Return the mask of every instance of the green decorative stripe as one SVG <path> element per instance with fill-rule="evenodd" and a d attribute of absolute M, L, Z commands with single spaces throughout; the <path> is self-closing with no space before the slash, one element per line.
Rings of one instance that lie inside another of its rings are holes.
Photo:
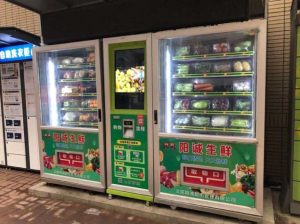
<path fill-rule="evenodd" d="M 60 69 L 84 69 L 91 68 L 95 68 L 95 64 L 93 63 L 81 63 L 83 64 L 78 64 L 62 65 L 58 65 L 57 68 Z"/>
<path fill-rule="evenodd" d="M 253 94 L 253 92 L 173 92 L 173 96 L 252 96 Z"/>
<path fill-rule="evenodd" d="M 173 113 L 182 114 L 214 114 L 231 115 L 243 115 L 252 116 L 253 114 L 253 112 L 251 111 L 220 111 L 204 110 L 173 110 Z"/>
<path fill-rule="evenodd" d="M 76 111 L 91 112 L 97 112 L 97 108 L 61 108 L 62 111 Z"/>
<path fill-rule="evenodd" d="M 57 82 L 61 83 L 65 83 L 80 82 L 89 82 L 94 81 L 95 83 L 96 79 L 97 78 L 80 78 L 78 79 L 61 79 Z"/>
<path fill-rule="evenodd" d="M 187 126 L 175 125 L 174 124 L 173 129 L 184 130 L 196 131 L 213 132 L 217 132 L 234 133 L 239 133 L 243 134 L 243 133 L 247 134 L 251 134 L 252 133 L 252 129 L 244 129 L 226 128 L 215 128 L 211 127 L 191 126 Z"/>
<path fill-rule="evenodd" d="M 229 72 L 225 73 L 210 73 L 192 74 L 177 74 L 173 75 L 173 78 L 204 78 L 221 77 L 238 77 L 253 76 L 254 74 L 254 72 Z"/>
<path fill-rule="evenodd" d="M 180 56 L 172 57 L 172 61 L 173 60 L 177 61 L 176 60 L 180 61 L 198 59 L 214 59 L 225 58 L 223 59 L 230 58 L 237 58 L 253 56 L 254 55 L 254 51 L 247 51 L 245 52 L 236 52 L 220 53 L 210 54 L 194 55 Z"/>
<path fill-rule="evenodd" d="M 64 121 L 66 122 L 62 122 L 62 125 L 73 126 L 85 126 L 98 127 L 98 122 L 68 122 Z"/>
<path fill-rule="evenodd" d="M 63 93 L 65 94 L 60 94 L 61 97 L 84 97 L 97 96 L 97 93 Z"/>
<path fill-rule="evenodd" d="M 128 192 L 121 191 L 112 189 L 107 189 L 107 193 L 113 195 L 117 195 L 119 196 L 131 198 L 145 201 L 153 202 L 153 197 L 139 194 Z"/>

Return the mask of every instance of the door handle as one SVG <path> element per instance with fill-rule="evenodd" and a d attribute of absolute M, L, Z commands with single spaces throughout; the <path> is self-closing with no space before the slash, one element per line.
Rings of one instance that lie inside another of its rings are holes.
<path fill-rule="evenodd" d="M 154 110 L 154 124 L 158 124 L 158 119 L 157 110 Z"/>
<path fill-rule="evenodd" d="M 101 109 L 98 109 L 98 117 L 100 123 L 102 119 L 101 113 Z"/>

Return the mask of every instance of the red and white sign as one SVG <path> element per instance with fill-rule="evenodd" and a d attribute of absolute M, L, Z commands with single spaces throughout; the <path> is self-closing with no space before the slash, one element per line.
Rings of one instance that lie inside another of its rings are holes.
<path fill-rule="evenodd" d="M 181 172 L 183 172 L 182 175 L 182 183 L 186 185 L 199 187 L 217 189 L 227 189 L 227 171 L 225 170 L 220 169 L 216 168 L 210 168 L 198 166 L 193 166 L 185 165 L 184 167 L 183 165 Z"/>
<path fill-rule="evenodd" d="M 137 115 L 137 125 L 140 126 L 144 126 L 144 115 Z"/>
<path fill-rule="evenodd" d="M 83 154 L 76 153 L 64 152 L 57 152 L 57 164 L 58 166 L 74 168 L 83 168 L 84 163 L 83 158 Z"/>

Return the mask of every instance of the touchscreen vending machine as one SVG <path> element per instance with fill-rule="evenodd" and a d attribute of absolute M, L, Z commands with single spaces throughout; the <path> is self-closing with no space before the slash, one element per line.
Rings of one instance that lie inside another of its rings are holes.
<path fill-rule="evenodd" d="M 88 41 L 48 46 L 42 47 L 34 50 L 34 65 L 36 77 L 36 83 L 38 95 L 38 112 L 39 142 L 41 165 L 41 178 L 46 182 L 65 185 L 87 189 L 95 191 L 104 191 L 105 187 L 105 177 L 103 131 L 102 96 L 101 91 L 102 87 L 100 65 L 99 40 Z"/>
<path fill-rule="evenodd" d="M 264 127 L 265 101 L 265 79 L 266 23 L 263 19 L 251 21 L 227 24 L 208 27 L 186 29 L 162 32 L 153 34 L 153 109 L 158 119 L 154 121 L 154 167 L 155 201 L 177 207 L 182 207 L 248 219 L 256 221 L 262 217 L 263 213 Z"/>
<path fill-rule="evenodd" d="M 147 202 L 153 201 L 153 163 L 152 130 L 152 117 L 151 50 L 151 35 L 147 34 L 143 35 L 139 35 L 104 39 L 104 57 L 106 105 L 106 142 L 107 148 L 106 152 L 107 164 L 107 192 L 110 196 L 117 195 L 143 200 Z"/>

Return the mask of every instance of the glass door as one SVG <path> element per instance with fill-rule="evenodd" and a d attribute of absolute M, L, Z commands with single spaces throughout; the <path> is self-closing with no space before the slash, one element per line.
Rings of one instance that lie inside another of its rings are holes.
<path fill-rule="evenodd" d="M 160 107 L 161 109 L 160 114 L 161 118 L 160 131 L 164 133 L 179 133 L 255 137 L 255 116 L 256 56 L 255 52 L 256 46 L 256 32 L 250 31 L 245 31 L 241 32 L 235 32 L 194 36 L 163 39 L 159 41 L 160 57 L 160 90 L 161 96 Z"/>

